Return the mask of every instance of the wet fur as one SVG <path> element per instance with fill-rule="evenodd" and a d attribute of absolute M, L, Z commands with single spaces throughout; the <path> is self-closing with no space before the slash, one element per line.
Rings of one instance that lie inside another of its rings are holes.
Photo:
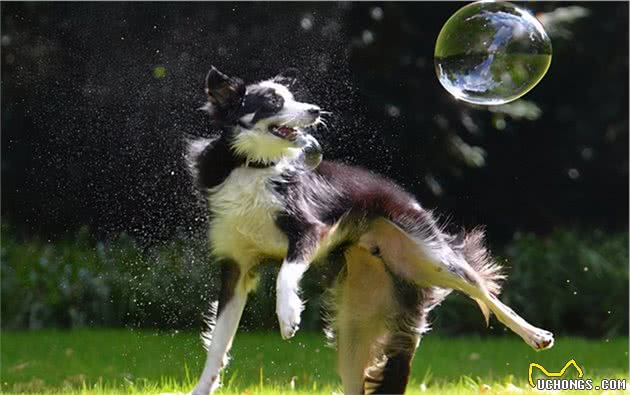
<path fill-rule="evenodd" d="M 497 299 L 503 274 L 483 245 L 483 231 L 478 229 L 455 236 L 447 234 L 437 223 L 430 211 L 421 207 L 414 197 L 390 180 L 367 170 L 325 160 L 314 170 L 305 167 L 298 151 L 290 143 L 265 134 L 265 127 L 277 121 L 284 110 L 263 103 L 275 92 L 282 96 L 283 105 L 302 115 L 311 105 L 294 101 L 281 77 L 244 88 L 242 81 L 214 73 L 210 78 L 208 111 L 223 131 L 217 139 L 191 141 L 188 160 L 197 185 L 207 193 L 210 210 L 210 244 L 213 255 L 222 262 L 222 280 L 215 337 L 209 346 L 208 361 L 194 395 L 205 395 L 218 386 L 218 375 L 230 346 L 248 293 L 255 287 L 257 265 L 264 259 L 274 259 L 282 263 L 278 279 L 278 316 L 283 336 L 292 336 L 298 325 L 301 302 L 299 298 L 299 279 L 310 263 L 322 268 L 332 282 L 325 304 L 328 308 L 329 328 L 338 349 L 338 365 L 346 393 L 404 393 L 409 376 L 411 363 L 422 334 L 428 330 L 427 314 L 447 296 L 451 288 L 474 294 L 485 316 L 500 303 Z M 255 134 L 256 148 L 242 143 Z M 263 163 L 256 167 L 249 166 L 250 162 Z"/>

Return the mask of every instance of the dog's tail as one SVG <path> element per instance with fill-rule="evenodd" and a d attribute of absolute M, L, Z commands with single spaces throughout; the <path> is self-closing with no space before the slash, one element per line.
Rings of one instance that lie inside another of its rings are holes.
<path fill-rule="evenodd" d="M 494 296 L 498 296 L 501 291 L 501 286 L 506 277 L 503 269 L 494 259 L 485 245 L 485 233 L 483 228 L 479 227 L 468 232 L 462 231 L 454 240 L 449 243 L 454 251 L 463 258 L 478 275 L 486 289 Z"/>
<path fill-rule="evenodd" d="M 485 233 L 483 228 L 478 227 L 469 232 L 463 231 L 456 237 L 448 241 L 448 243 L 456 254 L 464 260 L 475 273 L 482 287 L 495 297 L 499 295 L 501 291 L 501 284 L 506 277 L 501 266 L 496 263 L 496 262 L 485 246 L 484 239 Z M 489 326 L 489 320 L 491 311 L 487 304 L 480 299 L 472 297 L 478 305 L 484 317 L 487 326 Z"/>

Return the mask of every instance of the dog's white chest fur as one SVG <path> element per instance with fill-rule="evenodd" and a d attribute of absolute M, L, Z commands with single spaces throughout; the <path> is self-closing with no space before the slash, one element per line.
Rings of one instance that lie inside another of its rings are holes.
<path fill-rule="evenodd" d="M 269 181 L 271 177 L 279 175 L 279 170 L 275 168 L 263 169 L 257 169 L 242 167 L 234 170 L 226 180 L 212 192 L 210 202 L 210 207 L 213 219 L 210 229 L 210 240 L 213 250 L 217 254 L 230 257 L 242 262 L 254 259 L 261 255 L 267 255 L 281 257 L 286 254 L 288 242 L 286 237 L 277 227 L 274 220 L 275 216 L 283 207 L 283 203 L 280 197 L 272 191 Z"/>

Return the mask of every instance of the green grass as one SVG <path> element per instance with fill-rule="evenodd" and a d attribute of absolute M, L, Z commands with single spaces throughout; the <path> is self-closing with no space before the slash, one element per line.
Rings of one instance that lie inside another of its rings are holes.
<path fill-rule="evenodd" d="M 186 391 L 192 388 L 205 358 L 197 333 L 161 333 L 125 330 L 81 330 L 69 331 L 6 332 L 2 334 L 1 372 L 2 393 L 108 394 L 121 393 L 141 394 Z M 536 353 L 514 336 L 495 338 L 444 338 L 429 334 L 423 340 L 417 353 L 408 394 L 511 394 L 527 388 L 527 370 L 530 362 L 538 362 L 551 371 L 560 369 L 572 357 L 583 367 L 586 378 L 593 378 L 597 384 L 601 377 L 628 377 L 628 339 L 588 340 L 577 338 L 560 338 L 551 351 Z M 326 346 L 322 334 L 301 332 L 291 341 L 282 341 L 278 333 L 255 333 L 239 332 L 232 353 L 232 361 L 224 375 L 224 386 L 220 394 L 320 394 L 340 392 L 339 380 L 335 372 L 335 352 Z"/>

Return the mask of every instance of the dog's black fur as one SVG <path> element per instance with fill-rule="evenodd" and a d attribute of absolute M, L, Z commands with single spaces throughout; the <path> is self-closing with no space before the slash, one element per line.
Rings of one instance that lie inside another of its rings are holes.
<path fill-rule="evenodd" d="M 446 234 L 427 211 L 408 193 L 392 181 L 367 170 L 325 160 L 314 169 L 305 165 L 304 154 L 295 154 L 301 148 L 296 141 L 308 141 L 307 127 L 320 121 L 321 110 L 317 106 L 295 101 L 287 88 L 295 79 L 283 76 L 247 86 L 240 79 L 229 77 L 213 68 L 206 79 L 208 102 L 205 108 L 222 132 L 215 140 L 200 140 L 191 144 L 189 159 L 197 184 L 207 192 L 211 211 L 210 241 L 213 252 L 223 264 L 217 328 L 219 340 L 213 340 L 204 373 L 193 394 L 205 395 L 218 385 L 219 362 L 228 350 L 258 263 L 263 257 L 283 261 L 278 280 L 278 315 L 283 337 L 291 337 L 298 328 L 301 303 L 297 297 L 299 279 L 310 263 L 340 268 L 329 301 L 332 331 L 339 332 L 340 371 L 346 392 L 377 393 L 401 393 L 405 390 L 414 353 L 421 335 L 427 328 L 427 313 L 451 291 L 432 285 L 479 289 L 477 299 L 481 307 L 499 293 L 502 274 L 483 246 L 483 232 L 477 231 L 456 237 Z M 427 273 L 448 272 L 433 279 L 409 276 L 417 268 L 410 262 L 394 262 L 388 244 L 409 243 L 413 239 L 410 250 L 427 251 L 424 260 L 440 259 Z M 357 306 L 382 291 L 384 296 L 366 307 Z M 365 339 L 353 346 L 346 343 L 355 335 Z M 369 355 L 361 356 L 356 347 L 370 349 Z M 379 232 L 377 223 L 385 223 L 385 233 Z M 365 285 L 365 278 L 376 283 Z"/>

